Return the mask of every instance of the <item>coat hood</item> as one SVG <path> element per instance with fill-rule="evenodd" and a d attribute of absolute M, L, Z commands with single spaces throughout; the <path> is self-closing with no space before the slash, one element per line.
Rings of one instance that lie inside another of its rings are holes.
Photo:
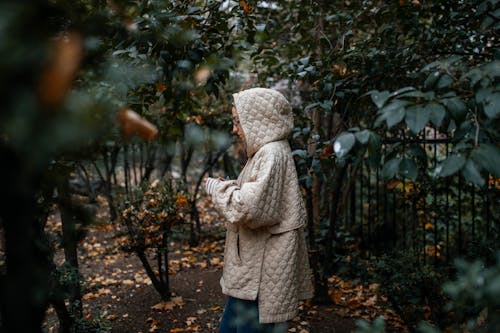
<path fill-rule="evenodd" d="M 233 94 L 234 104 L 246 139 L 247 153 L 249 158 L 263 146 L 268 143 L 286 139 L 293 129 L 293 115 L 291 105 L 283 95 L 276 90 L 264 88 L 254 88 Z"/>

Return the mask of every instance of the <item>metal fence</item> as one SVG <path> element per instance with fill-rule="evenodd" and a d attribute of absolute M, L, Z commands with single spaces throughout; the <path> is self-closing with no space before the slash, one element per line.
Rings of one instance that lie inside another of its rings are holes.
<path fill-rule="evenodd" d="M 427 168 L 421 168 L 418 178 L 414 181 L 407 178 L 387 180 L 382 177 L 380 168 L 372 168 L 366 163 L 356 167 L 356 172 L 351 165 L 348 193 L 345 198 L 340 218 L 341 229 L 358 236 L 362 248 L 375 255 L 385 253 L 391 250 L 411 251 L 420 262 L 448 262 L 451 258 L 473 251 L 479 251 L 478 246 L 486 244 L 497 244 L 496 249 L 500 244 L 500 228 L 498 206 L 500 199 L 500 179 L 491 178 L 485 186 L 479 187 L 469 183 L 460 175 L 444 178 L 434 178 L 428 170 L 432 170 L 438 163 L 449 155 L 451 144 L 447 138 L 437 138 L 435 133 L 433 138 L 391 139 L 384 140 L 382 151 L 386 152 L 394 145 L 398 144 L 402 154 L 409 147 L 420 145 L 427 153 Z"/>

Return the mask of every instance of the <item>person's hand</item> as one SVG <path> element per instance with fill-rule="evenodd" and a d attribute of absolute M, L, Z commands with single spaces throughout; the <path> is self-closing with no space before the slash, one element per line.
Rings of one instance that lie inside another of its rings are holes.
<path fill-rule="evenodd" d="M 220 178 L 216 178 L 206 177 L 204 180 L 205 190 L 207 194 L 211 195 L 213 192 L 215 188 L 215 187 L 219 182 L 224 181 L 224 178 L 218 177 Z"/>

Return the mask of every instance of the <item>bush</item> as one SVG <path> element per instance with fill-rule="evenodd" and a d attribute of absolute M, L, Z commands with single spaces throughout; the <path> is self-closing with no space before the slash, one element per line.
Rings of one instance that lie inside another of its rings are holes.
<path fill-rule="evenodd" d="M 386 295 L 395 309 L 402 318 L 408 327 L 415 327 L 418 322 L 425 320 L 441 321 L 445 318 L 443 305 L 446 300 L 441 288 L 441 281 L 448 279 L 445 271 L 439 271 L 432 265 L 416 262 L 414 254 L 406 252 L 397 252 L 384 257 L 377 262 L 375 271 L 376 279 L 380 281 L 381 287 L 381 292 Z"/>
<path fill-rule="evenodd" d="M 445 308 L 447 316 L 451 321 L 448 325 L 438 328 L 431 326 L 428 322 L 422 321 L 418 324 L 417 331 L 421 333 L 442 333 L 441 329 L 448 333 L 458 332 L 481 333 L 492 333 L 500 331 L 500 251 L 497 255 L 496 264 L 488 267 L 481 260 L 471 261 L 466 261 L 462 259 L 456 259 L 455 264 L 457 271 L 456 278 L 445 283 L 442 288 L 442 294 L 449 298 Z M 378 318 L 371 324 L 364 321 L 359 321 L 357 333 L 374 332 L 385 332 L 385 326 L 383 318 Z M 388 281 L 389 283 L 382 288 L 386 289 L 394 284 L 394 280 Z M 411 284 L 406 284 L 406 286 L 411 286 Z"/>

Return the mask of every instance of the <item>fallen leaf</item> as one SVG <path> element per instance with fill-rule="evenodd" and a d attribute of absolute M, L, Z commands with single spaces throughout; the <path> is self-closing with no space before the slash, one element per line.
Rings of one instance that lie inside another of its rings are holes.
<path fill-rule="evenodd" d="M 112 320 L 110 321 L 117 319 L 118 317 L 119 316 L 115 314 L 111 314 L 106 317 L 107 319 L 108 320 Z"/>
<path fill-rule="evenodd" d="M 128 280 L 124 280 L 123 279 L 122 284 L 127 286 L 131 286 L 135 285 L 135 282 L 131 280 L 127 279 Z"/>

